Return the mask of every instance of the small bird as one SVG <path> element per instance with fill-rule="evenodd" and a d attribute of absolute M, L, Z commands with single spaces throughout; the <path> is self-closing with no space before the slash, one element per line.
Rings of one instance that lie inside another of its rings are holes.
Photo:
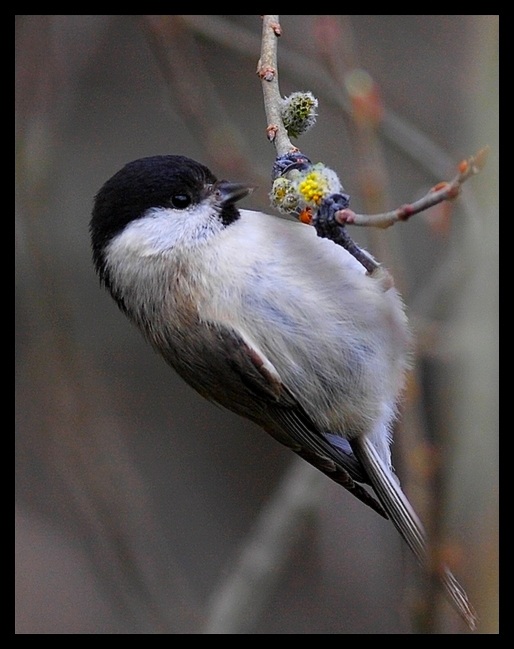
<path fill-rule="evenodd" d="M 380 273 L 370 275 L 346 249 L 316 235 L 313 226 L 235 207 L 237 202 L 251 192 L 249 186 L 217 179 L 207 167 L 184 156 L 166 155 L 143 158 L 129 163 L 104 184 L 96 196 L 90 226 L 94 265 L 101 281 L 122 310 L 177 373 L 205 398 L 259 424 L 264 430 L 393 523 L 421 564 L 427 564 L 426 536 L 423 527 L 400 486 L 390 461 L 391 432 L 409 363 L 411 337 L 403 304 L 395 288 L 380 280 Z M 472 630 L 476 625 L 476 616 L 466 594 L 447 567 L 438 572 L 447 597 Z"/>

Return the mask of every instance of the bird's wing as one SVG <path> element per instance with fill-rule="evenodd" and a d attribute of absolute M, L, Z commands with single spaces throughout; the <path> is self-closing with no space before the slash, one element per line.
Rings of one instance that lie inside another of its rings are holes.
<path fill-rule="evenodd" d="M 334 436 L 321 433 L 298 403 L 293 407 L 285 407 L 277 405 L 270 408 L 273 418 L 273 425 L 263 426 L 273 435 L 278 437 L 273 430 L 279 427 L 280 440 L 285 433 L 290 439 L 288 446 L 300 456 L 333 480 L 344 487 L 360 500 L 385 518 L 389 518 L 386 511 L 372 494 L 361 483 L 369 483 L 365 472 L 350 448 L 346 450 L 343 444 L 345 440 L 340 438 L 343 443 L 335 445 L 328 439 Z"/>
<path fill-rule="evenodd" d="M 194 368 L 186 363 L 177 364 L 170 360 L 180 374 L 205 397 L 255 421 L 274 437 L 350 492 L 385 518 L 387 514 L 374 495 L 359 483 L 368 483 L 366 472 L 344 438 L 320 431 L 291 392 L 273 365 L 257 347 L 240 332 L 223 325 L 215 324 L 202 335 L 203 341 L 208 336 L 216 336 L 216 340 L 194 354 L 197 363 Z"/>

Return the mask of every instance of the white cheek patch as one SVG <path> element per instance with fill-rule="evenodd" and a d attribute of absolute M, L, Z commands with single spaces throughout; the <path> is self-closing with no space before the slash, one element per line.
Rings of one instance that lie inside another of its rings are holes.
<path fill-rule="evenodd" d="M 200 240 L 204 240 L 208 234 L 221 230 L 223 227 L 212 207 L 207 204 L 199 204 L 183 210 L 178 210 L 170 208 L 151 208 L 140 218 L 128 224 L 120 234 L 114 237 L 109 247 L 111 254 L 118 253 L 128 255 L 135 255 L 140 257 L 157 256 L 180 248 L 185 249 L 198 244 Z"/>
<path fill-rule="evenodd" d="M 185 214 L 170 209 L 160 208 L 153 208 L 140 218 L 128 224 L 121 233 L 114 238 L 110 246 L 112 251 L 116 249 L 126 254 L 134 254 L 140 256 L 147 256 L 158 255 L 175 247 L 185 229 L 184 218 Z"/>

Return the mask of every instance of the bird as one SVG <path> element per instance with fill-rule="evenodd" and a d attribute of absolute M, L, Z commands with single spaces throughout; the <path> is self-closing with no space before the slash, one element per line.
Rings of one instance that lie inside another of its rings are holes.
<path fill-rule="evenodd" d="M 401 487 L 391 462 L 392 431 L 411 361 L 412 337 L 401 295 L 378 273 L 368 273 L 348 251 L 327 238 L 319 237 L 312 225 L 257 211 L 237 207 L 253 188 L 243 183 L 220 180 L 204 165 L 183 155 L 157 155 L 130 161 L 102 185 L 95 197 L 90 224 L 93 264 L 100 280 L 120 308 L 170 366 L 203 397 L 250 420 L 393 524 L 421 564 L 427 566 L 427 536 L 422 524 Z M 476 628 L 477 617 L 468 597 L 448 567 L 442 566 L 437 572 L 445 594 L 471 630 Z"/>

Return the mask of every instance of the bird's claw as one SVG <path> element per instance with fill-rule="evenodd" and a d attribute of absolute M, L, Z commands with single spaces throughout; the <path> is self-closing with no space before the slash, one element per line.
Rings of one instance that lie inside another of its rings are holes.
<path fill-rule="evenodd" d="M 299 151 L 294 152 L 290 152 L 276 158 L 272 170 L 272 179 L 273 181 L 294 169 L 301 170 L 307 169 L 312 163 L 306 156 Z"/>
<path fill-rule="evenodd" d="M 325 197 L 321 202 L 312 220 L 312 223 L 318 232 L 319 236 L 327 236 L 328 232 L 344 227 L 344 225 L 338 222 L 335 217 L 337 212 L 345 209 L 349 207 L 350 198 L 348 194 L 338 193 Z M 321 231 L 325 235 L 320 235 Z"/>

